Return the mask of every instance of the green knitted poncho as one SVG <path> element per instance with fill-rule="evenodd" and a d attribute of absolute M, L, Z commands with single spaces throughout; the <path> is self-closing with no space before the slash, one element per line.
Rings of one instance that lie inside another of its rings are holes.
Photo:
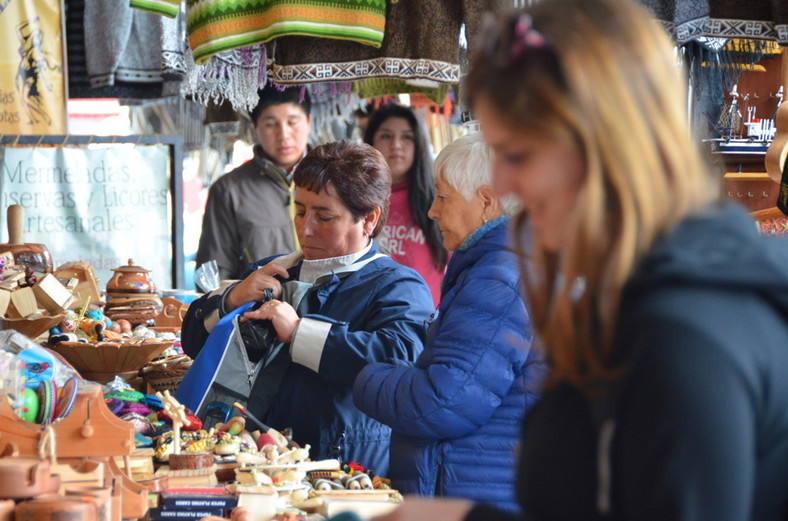
<path fill-rule="evenodd" d="M 216 53 L 267 42 L 279 36 L 292 35 L 310 36 L 353 41 L 378 48 L 382 44 L 386 15 L 386 0 L 187 0 L 186 13 L 186 26 L 188 41 L 196 64 L 203 64 Z M 179 12 L 180 0 L 129 0 L 132 7 L 173 17 Z"/>

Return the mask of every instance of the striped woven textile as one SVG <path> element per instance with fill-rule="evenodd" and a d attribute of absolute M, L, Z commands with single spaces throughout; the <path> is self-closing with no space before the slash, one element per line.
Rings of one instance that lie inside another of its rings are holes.
<path fill-rule="evenodd" d="M 203 64 L 213 55 L 220 52 L 267 42 L 279 36 L 296 35 L 348 40 L 379 48 L 383 39 L 386 15 L 386 0 L 187 0 L 186 13 L 186 26 L 188 41 L 196 64 Z M 180 0 L 129 0 L 133 7 L 170 16 L 177 16 Z"/>

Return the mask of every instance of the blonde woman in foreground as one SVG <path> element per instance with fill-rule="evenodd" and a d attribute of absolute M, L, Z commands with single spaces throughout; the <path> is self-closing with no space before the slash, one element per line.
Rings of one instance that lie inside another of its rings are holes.
<path fill-rule="evenodd" d="M 429 501 L 410 497 L 385 520 L 483 520 L 776 521 L 788 519 L 788 244 L 782 239 L 761 236 L 743 208 L 718 201 L 720 175 L 706 167 L 687 127 L 685 80 L 675 62 L 670 39 L 644 8 L 628 0 L 550 0 L 500 20 L 477 43 L 465 91 L 485 139 L 495 152 L 494 178 L 499 192 L 516 192 L 525 209 L 515 237 L 531 231 L 524 271 L 531 320 L 552 369 L 542 398 L 524 419 L 517 487 L 522 514 L 511 516 L 464 500 Z"/>

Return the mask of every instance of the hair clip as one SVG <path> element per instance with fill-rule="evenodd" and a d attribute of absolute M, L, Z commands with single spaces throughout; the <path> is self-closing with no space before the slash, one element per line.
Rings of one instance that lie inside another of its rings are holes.
<path fill-rule="evenodd" d="M 513 62 L 517 61 L 525 49 L 530 48 L 541 48 L 547 46 L 547 41 L 541 33 L 532 28 L 532 19 L 530 15 L 525 14 L 521 14 L 516 21 L 513 27 L 513 35 L 510 47 L 510 60 Z"/>
<path fill-rule="evenodd" d="M 510 22 L 511 31 L 509 35 L 508 49 L 501 45 L 506 45 L 507 35 L 500 32 L 496 16 L 489 12 L 484 14 L 480 31 L 480 46 L 488 57 L 503 62 L 502 65 L 511 65 L 517 63 L 526 49 L 540 49 L 550 47 L 547 39 L 539 32 L 532 27 L 532 19 L 530 15 L 524 13 L 520 14 Z"/>

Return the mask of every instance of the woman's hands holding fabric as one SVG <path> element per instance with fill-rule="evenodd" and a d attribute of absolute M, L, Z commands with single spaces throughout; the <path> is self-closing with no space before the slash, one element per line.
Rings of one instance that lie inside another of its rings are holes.
<path fill-rule="evenodd" d="M 258 301 L 262 300 L 263 290 L 269 287 L 273 292 L 273 298 L 280 298 L 282 294 L 282 287 L 280 281 L 274 277 L 279 276 L 283 278 L 290 278 L 286 269 L 280 265 L 270 262 L 253 272 L 248 276 L 233 287 L 227 295 L 225 299 L 225 311 L 229 312 L 250 301 Z"/>
<path fill-rule="evenodd" d="M 270 320 L 276 331 L 278 339 L 283 342 L 287 343 L 291 342 L 299 322 L 299 318 L 295 309 L 289 303 L 278 300 L 270 300 L 254 311 L 246 311 L 241 318 L 241 322 L 251 319 L 259 319 Z"/>

